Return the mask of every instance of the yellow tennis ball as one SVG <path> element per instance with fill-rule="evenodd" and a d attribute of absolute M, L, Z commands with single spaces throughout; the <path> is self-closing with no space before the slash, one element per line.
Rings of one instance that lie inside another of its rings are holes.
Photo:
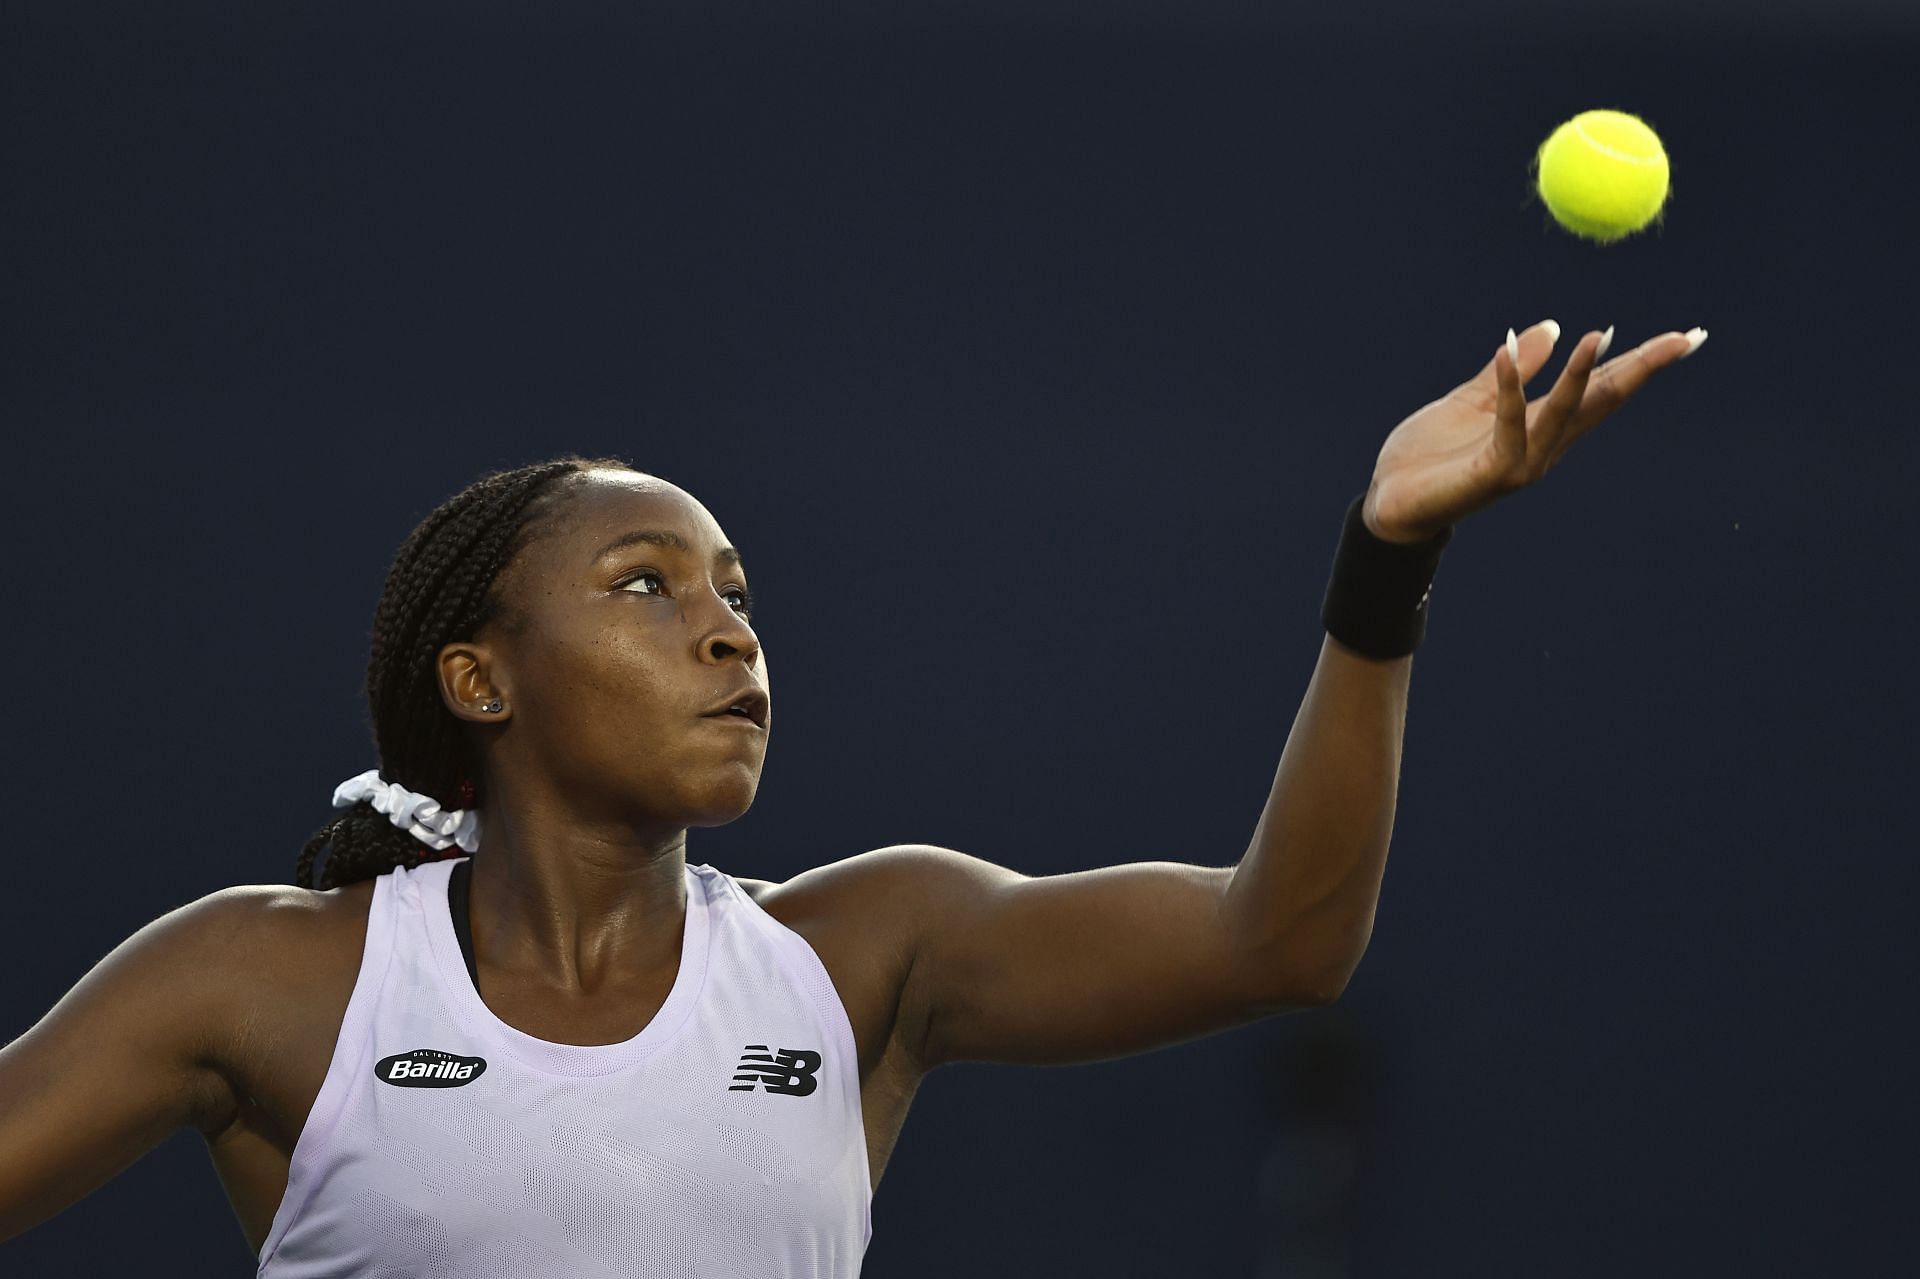
<path fill-rule="evenodd" d="M 1669 160 L 1658 136 L 1642 119 L 1624 112 L 1603 109 L 1584 111 L 1557 127 L 1536 153 L 1537 189 L 1552 215 L 1565 229 L 1601 244 L 1615 242 L 1645 227 L 1660 214 L 1669 192 Z"/>

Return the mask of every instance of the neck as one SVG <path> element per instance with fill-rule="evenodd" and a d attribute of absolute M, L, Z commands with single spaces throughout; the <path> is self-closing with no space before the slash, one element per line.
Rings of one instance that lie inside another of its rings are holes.
<path fill-rule="evenodd" d="M 472 858 L 470 918 L 476 962 L 530 983 L 579 994 L 649 977 L 678 964 L 686 911 L 685 828 L 649 835 L 616 823 L 585 823 L 537 805 L 490 804 L 481 811 L 481 845 Z"/>

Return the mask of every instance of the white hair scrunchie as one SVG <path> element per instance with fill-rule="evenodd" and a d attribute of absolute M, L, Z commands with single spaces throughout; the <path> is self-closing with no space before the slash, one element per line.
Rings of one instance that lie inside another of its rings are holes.
<path fill-rule="evenodd" d="M 479 843 L 479 813 L 468 810 L 442 810 L 440 803 L 432 798 L 383 779 L 377 769 L 371 769 L 341 783 L 335 790 L 332 803 L 338 809 L 366 800 L 377 810 L 387 815 L 393 824 L 436 850 L 443 850 L 456 844 L 469 855 L 476 851 Z"/>

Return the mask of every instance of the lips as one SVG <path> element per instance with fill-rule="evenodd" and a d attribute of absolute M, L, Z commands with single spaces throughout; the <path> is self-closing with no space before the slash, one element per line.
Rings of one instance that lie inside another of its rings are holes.
<path fill-rule="evenodd" d="M 765 730 L 769 716 L 769 699 L 766 693 L 757 686 L 750 686 L 737 690 L 718 705 L 704 713 L 701 717 L 718 717 L 729 716 L 746 720 Z"/>

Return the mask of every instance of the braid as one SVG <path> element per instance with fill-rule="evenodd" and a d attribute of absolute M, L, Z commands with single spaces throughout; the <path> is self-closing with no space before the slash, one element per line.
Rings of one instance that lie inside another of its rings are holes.
<path fill-rule="evenodd" d="M 448 643 L 468 638 L 503 612 L 494 582 L 551 513 L 566 489 L 565 478 L 593 468 L 636 469 L 622 458 L 568 455 L 540 463 L 489 473 L 437 507 L 414 528 L 396 553 L 374 616 L 365 686 L 383 778 L 438 800 L 446 809 L 459 808 L 462 780 L 478 782 L 480 770 L 474 748 L 440 698 L 436 655 Z M 298 855 L 294 884 L 303 887 L 334 888 L 421 863 L 434 851 L 363 801 L 315 832 Z M 312 874 L 320 852 L 331 849 L 318 883 Z"/>

